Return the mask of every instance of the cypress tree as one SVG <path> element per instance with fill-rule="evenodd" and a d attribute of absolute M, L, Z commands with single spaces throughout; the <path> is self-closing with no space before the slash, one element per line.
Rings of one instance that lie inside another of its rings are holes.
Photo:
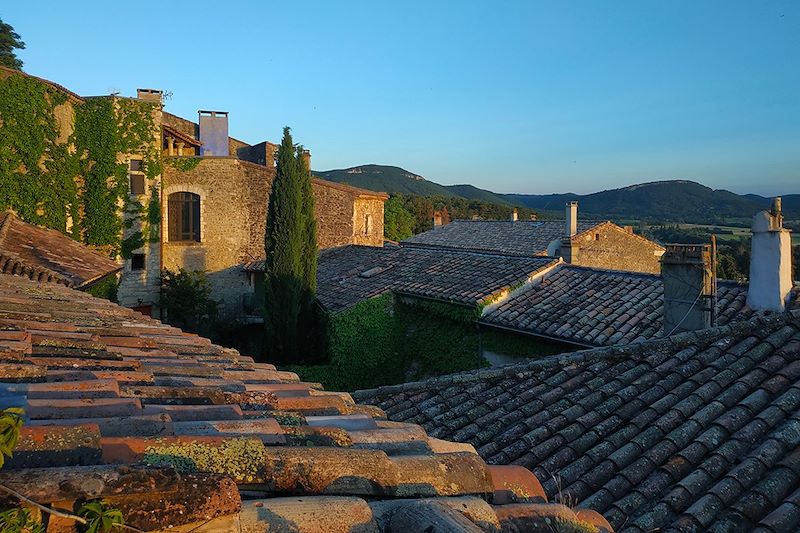
<path fill-rule="evenodd" d="M 270 195 L 267 216 L 265 242 L 266 259 L 265 264 L 265 355 L 267 359 L 285 362 L 300 362 L 311 353 L 314 328 L 314 296 L 316 285 L 316 260 L 317 252 L 316 227 L 310 170 L 304 160 L 302 147 L 294 147 L 290 131 L 286 126 L 277 157 L 277 171 Z"/>

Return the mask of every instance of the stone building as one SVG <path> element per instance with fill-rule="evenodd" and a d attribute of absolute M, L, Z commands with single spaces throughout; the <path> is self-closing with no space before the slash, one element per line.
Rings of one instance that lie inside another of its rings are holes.
<path fill-rule="evenodd" d="M 577 202 L 569 202 L 566 207 L 565 221 L 518 220 L 516 212 L 507 221 L 479 220 L 457 220 L 445 225 L 441 220 L 434 219 L 434 229 L 414 236 L 404 241 L 402 245 L 443 249 L 476 251 L 509 255 L 563 257 L 567 263 L 589 267 L 651 273 L 660 273 L 660 259 L 665 249 L 658 244 L 634 233 L 631 227 L 621 227 L 609 221 L 592 221 L 578 220 Z"/>
<path fill-rule="evenodd" d="M 275 144 L 265 141 L 252 145 L 228 135 L 229 116 L 226 112 L 200 110 L 196 122 L 163 111 L 163 92 L 155 89 L 138 89 L 136 99 L 119 96 L 82 97 L 52 82 L 0 67 L 0 83 L 7 79 L 39 82 L 51 99 L 60 102 L 52 107 L 50 120 L 59 137 L 45 140 L 54 146 L 70 144 L 69 151 L 85 161 L 94 158 L 75 149 L 75 133 L 83 111 L 111 101 L 108 122 L 126 126 L 122 137 L 136 133 L 134 143 L 113 139 L 119 146 L 110 163 L 117 166 L 117 180 L 125 182 L 126 190 L 110 208 L 112 215 L 116 208 L 123 222 L 120 229 L 122 273 L 118 293 L 119 303 L 147 314 L 154 313 L 160 292 L 160 274 L 163 269 L 206 270 L 212 282 L 214 298 L 221 302 L 221 310 L 226 316 L 244 315 L 246 302 L 255 289 L 242 268 L 243 263 L 264 257 L 264 234 L 268 199 L 275 173 Z M 319 248 L 352 244 L 383 246 L 383 204 L 388 195 L 321 180 L 313 179 Z M 36 219 L 39 212 L 51 214 L 60 211 L 61 222 L 48 224 L 65 233 L 72 229 L 71 207 L 64 199 L 56 198 L 20 214 L 26 221 L 43 224 L 47 221 Z M 83 189 L 84 175 L 74 177 L 78 190 Z M 310 168 L 310 151 L 305 153 Z"/>

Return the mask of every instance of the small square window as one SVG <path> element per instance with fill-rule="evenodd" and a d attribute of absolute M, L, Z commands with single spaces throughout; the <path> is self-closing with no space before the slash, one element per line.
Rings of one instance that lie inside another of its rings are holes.
<path fill-rule="evenodd" d="M 145 270 L 145 254 L 138 253 L 134 253 L 131 257 L 131 270 Z"/>
<path fill-rule="evenodd" d="M 134 171 L 142 171 L 143 169 L 143 161 L 140 159 L 131 159 L 129 163 L 129 170 Z"/>
<path fill-rule="evenodd" d="M 129 174 L 130 194 L 133 195 L 143 195 L 145 192 L 145 179 L 143 174 Z"/>

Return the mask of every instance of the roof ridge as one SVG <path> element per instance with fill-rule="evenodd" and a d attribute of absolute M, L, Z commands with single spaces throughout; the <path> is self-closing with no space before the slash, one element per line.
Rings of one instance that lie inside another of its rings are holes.
<path fill-rule="evenodd" d="M 737 321 L 724 325 L 701 330 L 685 332 L 668 337 L 664 337 L 621 345 L 593 348 L 516 363 L 491 368 L 463 372 L 434 377 L 425 380 L 356 391 L 351 394 L 355 398 L 363 398 L 387 395 L 449 385 L 475 382 L 481 380 L 502 378 L 509 375 L 520 377 L 556 366 L 591 363 L 603 360 L 625 357 L 649 346 L 658 346 L 667 341 L 680 348 L 701 343 L 707 346 L 730 333 L 739 331 L 746 332 L 771 323 L 794 322 L 800 326 L 800 309 L 768 315 L 758 315 L 748 320 Z"/>

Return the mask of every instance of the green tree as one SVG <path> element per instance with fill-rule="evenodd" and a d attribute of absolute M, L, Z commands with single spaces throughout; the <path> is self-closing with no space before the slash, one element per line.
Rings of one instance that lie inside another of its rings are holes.
<path fill-rule="evenodd" d="M 384 211 L 384 237 L 393 241 L 401 241 L 412 236 L 415 224 L 415 220 L 414 215 L 405 208 L 405 201 L 401 195 L 394 195 L 385 202 Z"/>
<path fill-rule="evenodd" d="M 317 251 L 316 228 L 310 170 L 305 161 L 303 148 L 293 144 L 290 128 L 285 127 L 277 158 L 277 171 L 270 195 L 266 224 L 265 247 L 266 254 L 265 269 L 265 358 L 286 362 L 302 362 L 314 354 L 316 269 Z"/>
<path fill-rule="evenodd" d="M 188 331 L 196 333 L 210 333 L 217 316 L 217 310 L 218 303 L 211 298 L 212 286 L 203 271 L 187 271 L 180 268 L 177 273 L 165 269 L 162 273 L 162 289 L 159 302 L 159 306 L 166 312 L 166 321 L 170 324 Z"/>
<path fill-rule="evenodd" d="M 20 71 L 24 63 L 16 57 L 15 49 L 25 49 L 25 43 L 20 40 L 20 36 L 15 32 L 13 27 L 0 19 L 0 65 L 15 69 Z"/>

